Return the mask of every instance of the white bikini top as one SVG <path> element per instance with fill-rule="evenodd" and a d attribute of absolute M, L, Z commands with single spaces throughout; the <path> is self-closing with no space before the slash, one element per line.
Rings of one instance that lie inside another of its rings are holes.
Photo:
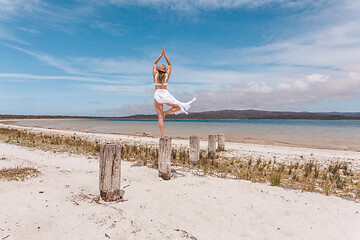
<path fill-rule="evenodd" d="M 164 83 L 160 84 L 162 83 L 154 82 L 155 87 L 156 86 L 160 86 L 164 85 L 167 86 L 168 75 L 169 74 L 165 73 L 165 78 Z M 155 81 L 157 81 L 158 73 L 156 73 L 155 77 Z"/>

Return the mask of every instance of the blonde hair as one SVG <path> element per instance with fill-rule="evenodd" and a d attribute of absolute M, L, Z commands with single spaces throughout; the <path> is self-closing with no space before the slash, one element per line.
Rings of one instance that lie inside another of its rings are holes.
<path fill-rule="evenodd" d="M 162 84 L 163 84 L 165 80 L 166 74 L 165 72 L 158 71 L 157 81 Z"/>

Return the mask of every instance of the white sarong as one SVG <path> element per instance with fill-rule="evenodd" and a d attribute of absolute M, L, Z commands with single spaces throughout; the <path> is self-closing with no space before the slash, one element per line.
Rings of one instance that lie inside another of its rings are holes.
<path fill-rule="evenodd" d="M 154 98 L 158 103 L 163 104 L 169 103 L 170 104 L 174 104 L 179 106 L 181 110 L 177 112 L 175 112 L 176 115 L 183 112 L 183 113 L 188 114 L 187 110 L 192 106 L 190 104 L 196 100 L 195 96 L 191 101 L 184 103 L 179 101 L 174 97 L 171 94 L 167 89 L 157 89 L 154 94 Z"/>

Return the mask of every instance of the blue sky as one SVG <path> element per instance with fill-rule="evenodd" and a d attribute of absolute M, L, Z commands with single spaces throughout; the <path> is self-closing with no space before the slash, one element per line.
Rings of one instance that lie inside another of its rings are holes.
<path fill-rule="evenodd" d="M 173 66 L 169 89 L 178 100 L 189 101 L 194 95 L 197 99 L 190 111 L 202 111 L 226 109 L 244 109 L 310 111 L 360 111 L 360 14 L 360 2 L 356 0 L 328 1 L 294 0 L 177 0 L 92 0 L 56 1 L 34 0 L 0 0 L 0 114 L 46 114 L 69 115 L 118 116 L 142 113 L 155 113 L 153 104 L 152 64 L 164 46 Z"/>

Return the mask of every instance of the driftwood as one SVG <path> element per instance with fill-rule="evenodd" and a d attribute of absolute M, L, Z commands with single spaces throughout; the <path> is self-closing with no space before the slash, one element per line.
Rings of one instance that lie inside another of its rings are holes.
<path fill-rule="evenodd" d="M 159 148 L 158 161 L 158 165 L 159 177 L 160 177 L 165 180 L 170 180 L 171 178 L 171 155 L 172 149 L 171 138 L 165 137 L 167 138 L 161 139 L 159 141 Z"/>
<path fill-rule="evenodd" d="M 208 157 L 214 159 L 216 156 L 216 145 L 217 135 L 208 135 Z"/>
<path fill-rule="evenodd" d="M 121 169 L 121 146 L 118 144 L 111 144 L 107 143 L 101 147 L 100 151 L 99 174 L 99 183 L 100 195 L 103 200 L 107 202 L 112 201 L 118 201 L 121 197 L 120 189 Z"/>
<path fill-rule="evenodd" d="M 193 165 L 198 164 L 199 160 L 200 150 L 200 138 L 197 136 L 190 136 L 190 140 L 189 157 L 189 164 Z"/>
<path fill-rule="evenodd" d="M 225 149 L 225 135 L 223 134 L 219 134 L 217 135 L 218 137 L 218 147 L 217 149 L 221 151 L 224 151 Z"/>

